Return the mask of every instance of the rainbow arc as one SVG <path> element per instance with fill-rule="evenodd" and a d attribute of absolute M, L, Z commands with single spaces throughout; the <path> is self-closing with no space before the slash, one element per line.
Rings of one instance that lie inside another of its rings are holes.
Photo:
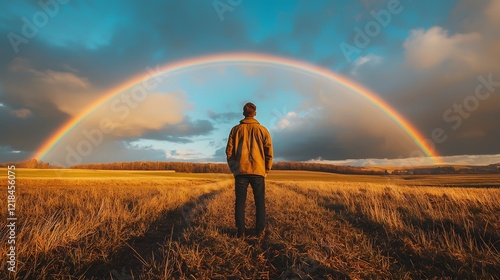
<path fill-rule="evenodd" d="M 158 68 L 157 74 L 166 75 L 203 67 L 219 65 L 250 64 L 266 65 L 283 68 L 313 76 L 319 76 L 339 85 L 369 101 L 395 122 L 413 141 L 417 145 L 424 155 L 432 158 L 438 164 L 439 155 L 431 148 L 427 145 L 425 139 L 419 131 L 397 111 L 388 104 L 379 96 L 370 90 L 348 79 L 325 68 L 305 62 L 297 60 L 273 55 L 254 53 L 224 53 L 191 58 L 170 63 Z M 115 96 L 150 78 L 153 78 L 149 70 L 130 79 L 118 86 L 106 92 L 99 98 L 84 108 L 81 112 L 70 119 L 53 133 L 35 152 L 35 158 L 39 160 L 43 159 L 57 144 L 66 135 L 83 120 L 100 106 Z"/>

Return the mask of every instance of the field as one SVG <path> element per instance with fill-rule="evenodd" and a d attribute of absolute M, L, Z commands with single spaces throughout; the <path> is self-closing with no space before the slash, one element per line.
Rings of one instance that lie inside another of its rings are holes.
<path fill-rule="evenodd" d="M 235 239 L 233 178 L 226 174 L 189 174 L 155 171 L 20 170 L 16 170 L 16 242 L 17 270 L 15 274 L 7 271 L 7 227 L 0 228 L 1 252 L 0 279 L 434 279 L 500 279 L 500 175 L 420 176 L 365 176 L 293 171 L 274 171 L 267 177 L 266 200 L 268 222 L 267 235 L 262 241 L 250 235 L 247 239 Z M 251 228 L 254 222 L 253 198 L 249 187 L 247 206 L 247 226 Z M 0 205 L 7 210 L 7 192 Z M 2 209 L 0 219 L 6 221 L 6 211 Z M 0 169 L 0 175 L 7 177 L 7 169 Z"/>

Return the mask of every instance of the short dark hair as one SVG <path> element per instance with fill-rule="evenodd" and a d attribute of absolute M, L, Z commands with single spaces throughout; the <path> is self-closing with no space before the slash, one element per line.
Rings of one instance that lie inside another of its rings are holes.
<path fill-rule="evenodd" d="M 245 104 L 243 108 L 243 115 L 246 117 L 252 117 L 256 115 L 256 107 L 253 103 L 249 102 Z"/>

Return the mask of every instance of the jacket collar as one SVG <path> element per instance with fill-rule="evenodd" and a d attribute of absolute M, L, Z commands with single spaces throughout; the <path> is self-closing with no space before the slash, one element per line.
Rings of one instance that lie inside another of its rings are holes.
<path fill-rule="evenodd" d="M 240 120 L 240 124 L 261 124 L 253 117 L 245 117 L 244 119 Z"/>

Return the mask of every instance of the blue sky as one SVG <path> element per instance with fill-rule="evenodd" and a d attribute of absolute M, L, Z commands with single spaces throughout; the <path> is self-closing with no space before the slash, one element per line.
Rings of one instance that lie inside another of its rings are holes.
<path fill-rule="evenodd" d="M 437 152 L 449 163 L 482 164 L 498 162 L 500 131 L 498 124 L 500 117 L 500 66 L 493 58 L 500 56 L 500 1 L 459 0 L 455 1 L 366 0 L 352 1 L 260 1 L 238 0 L 194 1 L 110 1 L 44 0 L 38 1 L 17 1 L 4 4 L 0 20 L 0 121 L 0 162 L 29 159 L 41 144 L 60 126 L 106 92 L 135 76 L 146 73 L 146 69 L 193 57 L 230 52 L 248 52 L 286 57 L 326 68 L 374 91 L 432 141 Z M 43 160 L 64 165 L 80 163 L 145 160 L 197 161 L 223 162 L 226 137 L 229 131 L 241 118 L 241 106 L 249 100 L 258 106 L 257 119 L 272 132 L 277 160 L 328 160 L 358 165 L 369 164 L 402 164 L 402 158 L 409 158 L 418 147 L 391 119 L 364 99 L 331 82 L 285 69 L 244 64 L 207 67 L 185 71 L 168 76 L 123 120 L 114 119 L 120 125 L 88 152 L 73 158 L 67 154 L 85 140 L 84 131 L 90 131 L 104 118 L 115 118 L 111 104 L 104 104 L 63 139 Z M 441 133 L 438 141 L 433 136 L 437 128 Z"/>

